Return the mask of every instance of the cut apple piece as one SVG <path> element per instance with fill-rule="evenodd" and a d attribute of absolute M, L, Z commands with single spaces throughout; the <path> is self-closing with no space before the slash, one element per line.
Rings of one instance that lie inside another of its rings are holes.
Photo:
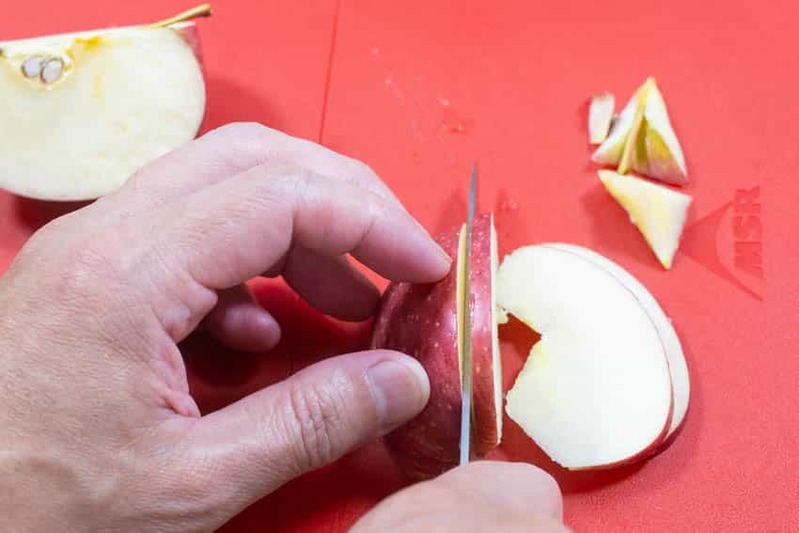
<path fill-rule="evenodd" d="M 637 118 L 639 106 L 639 94 L 641 90 L 640 87 L 622 110 L 612 127 L 607 137 L 595 151 L 592 156 L 593 161 L 603 165 L 618 167 L 620 161 L 629 137 Z"/>
<path fill-rule="evenodd" d="M 635 98 L 635 114 L 629 132 L 626 136 L 625 145 L 618 166 L 618 173 L 625 174 L 634 163 L 633 158 L 640 156 L 640 151 L 635 150 L 639 143 L 640 134 L 645 121 L 645 113 L 648 97 L 654 83 L 654 79 L 650 78 L 638 89 Z"/>
<path fill-rule="evenodd" d="M 496 447 L 501 441 L 502 429 L 502 373 L 498 334 L 498 321 L 494 282 L 498 264 L 498 255 L 495 229 L 492 214 L 482 214 L 475 219 L 473 227 L 472 242 L 470 287 L 472 292 L 471 307 L 472 318 L 471 325 L 473 377 L 474 445 L 475 451 L 478 456 L 484 455 Z"/>
<path fill-rule="evenodd" d="M 598 163 L 618 168 L 619 173 L 624 174 L 630 170 L 651 178 L 675 185 L 687 184 L 687 171 L 683 152 L 670 120 L 665 102 L 654 78 L 650 77 L 636 92 L 625 107 L 607 139 L 599 146 L 592 156 L 592 160 Z"/>
<path fill-rule="evenodd" d="M 643 137 L 644 141 L 644 156 L 636 158 L 632 167 L 635 172 L 672 184 L 679 185 L 687 183 L 687 171 L 683 151 L 671 124 L 664 99 L 657 85 L 653 83 L 646 105 Z"/>
<path fill-rule="evenodd" d="M 22 196 L 47 200 L 87 200 L 96 198 L 115 190 L 143 165 L 195 137 L 204 117 L 206 96 L 195 21 L 180 20 L 169 26 L 135 26 L 49 36 L 0 43 L 0 99 L 7 104 L 0 107 L 0 186 Z M 208 13 L 199 9 L 189 15 L 200 16 Z"/>
<path fill-rule="evenodd" d="M 506 412 L 554 461 L 568 469 L 604 468 L 628 463 L 644 456 L 661 442 L 669 430 L 672 411 L 672 386 L 665 350 L 657 329 L 643 306 L 623 284 L 606 270 L 574 253 L 546 246 L 527 246 L 518 249 L 504 259 L 497 276 L 497 303 L 541 335 L 507 397 Z"/>
<path fill-rule="evenodd" d="M 671 380 L 673 396 L 673 411 L 670 426 L 666 437 L 671 436 L 681 425 L 687 413 L 690 399 L 690 379 L 687 365 L 681 343 L 671 321 L 653 295 L 633 275 L 616 263 L 604 256 L 590 249 L 570 244 L 560 243 L 548 243 L 543 245 L 574 253 L 604 269 L 624 285 L 633 295 L 643 307 L 655 326 L 664 348 L 668 362 Z"/>
<path fill-rule="evenodd" d="M 607 138 L 613 118 L 615 102 L 613 94 L 606 92 L 592 97 L 589 109 L 589 119 L 588 123 L 589 137 L 590 144 L 595 145 L 599 145 Z"/>
<path fill-rule="evenodd" d="M 689 195 L 673 190 L 669 187 L 651 182 L 641 178 L 629 175 L 622 175 L 609 170 L 598 170 L 599 178 L 607 190 L 627 212 L 632 223 L 638 228 L 664 268 L 670 269 L 680 241 L 692 199 Z"/>
<path fill-rule="evenodd" d="M 385 441 L 400 466 L 411 478 L 422 479 L 433 477 L 457 465 L 459 457 L 461 395 L 461 359 L 462 335 L 459 311 L 462 304 L 470 305 L 473 375 L 473 426 L 471 442 L 475 455 L 480 456 L 494 448 L 500 442 L 502 410 L 501 369 L 496 331 L 496 316 L 492 291 L 494 274 L 497 262 L 495 234 L 491 215 L 485 214 L 476 218 L 473 226 L 470 282 L 471 294 L 463 294 L 464 250 L 467 245 L 464 228 L 440 238 L 438 243 L 452 256 L 456 257 L 456 266 L 443 280 L 432 284 L 391 283 L 385 292 L 372 337 L 371 347 L 397 350 L 415 357 L 427 371 L 431 388 L 429 403 L 418 416 L 386 436 Z"/>

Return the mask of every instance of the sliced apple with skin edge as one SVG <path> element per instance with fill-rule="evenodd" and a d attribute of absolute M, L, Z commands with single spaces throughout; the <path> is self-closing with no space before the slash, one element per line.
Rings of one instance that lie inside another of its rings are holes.
<path fill-rule="evenodd" d="M 639 155 L 633 159 L 632 170 L 640 174 L 674 185 L 684 185 L 687 181 L 687 173 L 685 159 L 683 152 L 670 120 L 664 98 L 656 83 L 652 80 L 650 90 L 648 91 L 643 125 L 639 136 L 643 137 L 643 150 L 640 143 L 637 144 Z"/>
<path fill-rule="evenodd" d="M 597 163 L 612 166 L 618 166 L 627 143 L 627 140 L 635 122 L 638 109 L 638 101 L 639 89 L 627 103 L 620 113 L 617 119 L 611 128 L 608 136 L 594 152 L 592 155 L 592 160 Z"/>
<path fill-rule="evenodd" d="M 648 291 L 627 272 L 597 253 L 568 244 L 552 243 L 518 249 L 510 258 L 530 248 L 568 257 L 572 262 L 549 269 L 549 275 L 534 274 L 536 281 L 557 295 L 554 301 L 544 302 L 549 310 L 541 311 L 542 302 L 527 297 L 520 281 L 511 292 L 538 314 L 556 314 L 562 329 L 574 330 L 578 341 L 566 343 L 578 356 L 571 372 L 582 373 L 586 381 L 578 386 L 560 387 L 561 401 L 572 404 L 573 413 L 590 413 L 589 420 L 601 420 L 596 411 L 610 413 L 603 422 L 608 426 L 579 437 L 581 449 L 574 452 L 574 439 L 551 433 L 552 428 L 576 427 L 572 416 L 561 417 L 568 421 L 549 425 L 552 446 L 547 446 L 525 418 L 528 408 L 545 405 L 552 394 L 541 394 L 548 384 L 563 382 L 563 367 L 570 367 L 568 352 L 564 360 L 562 350 L 551 350 L 550 365 L 562 368 L 533 387 L 529 385 L 532 368 L 541 363 L 541 341 L 536 346 L 508 396 L 507 412 L 555 461 L 573 470 L 614 467 L 642 460 L 656 453 L 682 422 L 687 407 L 689 383 L 680 344 L 665 314 Z M 387 436 L 385 441 L 402 468 L 414 479 L 427 479 L 457 465 L 460 422 L 460 354 L 455 355 L 462 339 L 458 339 L 458 304 L 462 302 L 462 262 L 440 283 L 428 285 L 393 284 L 387 289 L 371 346 L 396 349 L 415 356 L 426 369 L 431 380 L 431 400 L 419 416 Z M 493 280 L 497 285 L 492 292 L 492 277 L 480 274 L 480 267 L 472 263 L 474 366 L 475 375 L 473 448 L 478 456 L 495 447 L 501 436 L 500 416 L 501 370 L 499 358 L 495 356 L 491 380 L 482 369 L 493 366 L 478 363 L 499 354 L 495 331 L 506 310 L 545 335 L 541 338 L 552 349 L 551 335 L 506 303 L 502 288 L 509 262 L 507 257 Z M 491 273 L 497 264 L 495 233 L 490 215 L 482 215 L 476 220 L 473 240 L 474 260 L 491 256 Z M 576 314 L 563 316 L 564 301 L 572 299 L 599 318 L 596 323 L 575 319 Z M 465 245 L 462 231 L 439 240 L 448 252 Z M 610 358 L 579 359 L 597 351 L 597 347 L 619 347 Z M 628 373 L 626 397 L 624 382 L 607 385 L 608 365 L 620 376 Z M 610 309 L 615 310 L 616 332 L 606 322 L 604 302 L 611 302 Z M 593 332 L 595 336 L 579 342 L 579 332 Z M 517 280 L 536 271 L 525 266 Z M 537 287 L 533 293 L 546 296 L 546 291 Z M 594 395 L 586 399 L 586 391 L 594 390 Z M 644 356 L 630 355 L 641 349 Z"/>
<path fill-rule="evenodd" d="M 668 362 L 672 385 L 673 401 L 673 411 L 669 429 L 666 436 L 667 439 L 680 427 L 686 415 L 690 401 L 690 377 L 682 346 L 671 321 L 653 295 L 633 275 L 616 263 L 604 256 L 587 248 L 565 243 L 547 243 L 541 245 L 572 252 L 594 263 L 618 279 L 635 297 L 644 308 L 658 331 Z"/>
<path fill-rule="evenodd" d="M 619 280 L 597 265 L 574 253 L 546 246 L 526 246 L 516 250 L 502 261 L 497 278 L 497 303 L 541 335 L 507 397 L 506 412 L 555 462 L 570 470 L 605 468 L 631 463 L 647 455 L 664 439 L 670 428 L 672 413 L 672 387 L 666 355 L 657 329 L 645 309 Z"/>
<path fill-rule="evenodd" d="M 133 26 L 30 38 L 0 43 L 0 99 L 14 104 L 0 107 L 0 160 L 0 187 L 22 196 L 45 200 L 64 201 L 91 200 L 115 190 L 143 165 L 195 137 L 205 115 L 205 84 L 202 71 L 201 54 L 195 21 L 179 17 L 168 20 L 170 25 Z M 205 16 L 208 10 L 187 11 L 188 16 Z"/>
<path fill-rule="evenodd" d="M 654 78 L 650 76 L 635 93 L 625 106 L 609 135 L 593 153 L 592 160 L 597 163 L 616 168 L 621 175 L 631 171 L 672 185 L 683 185 L 687 183 L 687 170 L 683 152 L 670 120 L 664 98 Z"/>
<path fill-rule="evenodd" d="M 463 249 L 466 245 L 464 228 L 438 239 L 442 248 L 457 259 L 455 268 L 442 280 L 433 284 L 393 283 L 386 289 L 373 333 L 371 347 L 397 350 L 415 357 L 427 371 L 431 386 L 431 394 L 428 403 L 420 414 L 385 437 L 385 442 L 400 466 L 413 479 L 428 479 L 458 465 L 459 453 L 461 394 L 461 345 L 458 306 L 467 297 L 471 307 L 473 366 L 473 428 L 471 441 L 474 455 L 478 457 L 493 449 L 501 439 L 502 407 L 501 370 L 496 333 L 496 314 L 492 305 L 492 277 L 497 264 L 495 235 L 491 214 L 476 217 L 473 227 L 471 263 L 471 295 L 463 295 Z"/>
<path fill-rule="evenodd" d="M 470 286 L 473 297 L 471 303 L 471 325 L 473 377 L 474 445 L 477 456 L 484 456 L 501 442 L 503 415 L 502 372 L 498 333 L 499 318 L 497 312 L 495 282 L 498 265 L 497 239 L 492 214 L 487 213 L 477 216 L 473 224 Z"/>
<path fill-rule="evenodd" d="M 638 156 L 642 153 L 635 149 L 638 145 L 641 131 L 644 124 L 648 97 L 654 81 L 651 77 L 639 88 L 635 97 L 635 114 L 629 132 L 626 136 L 625 145 L 618 166 L 618 174 L 625 174 L 633 163 L 633 158 Z"/>
<path fill-rule="evenodd" d="M 626 211 L 631 221 L 639 230 L 663 267 L 668 270 L 672 267 L 674 257 L 677 252 L 687 217 L 688 210 L 692 202 L 692 197 L 661 184 L 656 183 L 631 175 L 623 175 L 607 170 L 599 170 L 598 175 L 603 185 L 611 195 Z"/>

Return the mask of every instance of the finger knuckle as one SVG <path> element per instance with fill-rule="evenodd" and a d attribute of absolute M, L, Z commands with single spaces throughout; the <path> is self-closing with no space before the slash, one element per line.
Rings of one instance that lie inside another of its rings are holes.
<path fill-rule="evenodd" d="M 298 471 L 305 471 L 329 463 L 335 459 L 339 451 L 339 444 L 336 437 L 344 422 L 344 402 L 342 396 L 332 387 L 321 386 L 297 387 L 292 388 L 290 395 L 290 423 L 294 428 L 294 459 Z"/>
<path fill-rule="evenodd" d="M 249 122 L 245 121 L 232 123 L 221 127 L 217 131 L 218 134 L 225 137 L 234 143 L 244 145 L 249 145 L 273 139 L 277 132 L 264 125 L 256 122 Z"/>
<path fill-rule="evenodd" d="M 353 158 L 349 158 L 350 163 L 352 166 L 353 174 L 363 179 L 370 181 L 378 180 L 377 175 L 373 168 L 369 165 L 363 161 L 358 159 Z"/>

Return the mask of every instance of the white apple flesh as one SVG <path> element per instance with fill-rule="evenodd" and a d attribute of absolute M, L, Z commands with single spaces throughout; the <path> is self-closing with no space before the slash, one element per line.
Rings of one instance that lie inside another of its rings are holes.
<path fill-rule="evenodd" d="M 587 248 L 565 243 L 549 243 L 541 246 L 557 248 L 577 254 L 611 274 L 629 290 L 645 310 L 654 324 L 663 345 L 669 368 L 671 380 L 673 397 L 673 411 L 670 425 L 666 438 L 670 436 L 679 428 L 686 416 L 690 400 L 690 377 L 682 346 L 678 336 L 671 321 L 653 295 L 632 274 L 601 254 Z"/>
<path fill-rule="evenodd" d="M 541 335 L 507 397 L 506 413 L 556 462 L 567 469 L 605 468 L 631 462 L 644 456 L 660 443 L 670 428 L 672 409 L 672 387 L 668 362 L 658 330 L 644 307 L 618 279 L 592 262 L 570 251 L 544 246 L 526 246 L 516 250 L 504 259 L 497 277 L 497 301 L 500 306 Z"/>
<path fill-rule="evenodd" d="M 0 109 L 0 186 L 19 195 L 38 199 L 67 201 L 94 199 L 115 190 L 143 165 L 192 139 L 199 131 L 205 112 L 206 95 L 195 23 L 189 20 L 169 27 L 136 26 L 34 38 L 0 43 L 0 101 L 7 102 Z"/>
<path fill-rule="evenodd" d="M 651 178 L 674 185 L 683 185 L 687 183 L 687 170 L 683 152 L 670 120 L 665 102 L 654 78 L 649 77 L 636 91 L 623 109 L 607 137 L 592 155 L 592 160 L 603 165 L 617 167 L 620 174 L 624 174 L 631 170 Z"/>
<path fill-rule="evenodd" d="M 607 138 L 612 123 L 614 111 L 615 101 L 613 94 L 606 92 L 592 97 L 589 109 L 589 120 L 588 124 L 589 136 L 589 142 L 593 145 L 599 145 Z"/>
<path fill-rule="evenodd" d="M 692 200 L 691 196 L 668 187 L 633 175 L 624 175 L 608 170 L 598 170 L 598 177 L 606 189 L 626 211 L 631 221 L 639 230 L 663 267 L 668 270 L 672 267 L 674 257 L 677 252 Z"/>

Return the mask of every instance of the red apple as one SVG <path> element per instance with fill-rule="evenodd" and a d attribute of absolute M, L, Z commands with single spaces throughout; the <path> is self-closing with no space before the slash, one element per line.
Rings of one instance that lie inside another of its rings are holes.
<path fill-rule="evenodd" d="M 386 442 L 404 471 L 416 480 L 435 476 L 457 465 L 459 456 L 461 397 L 461 354 L 462 338 L 459 330 L 463 264 L 465 256 L 465 231 L 462 227 L 437 239 L 446 252 L 457 258 L 456 266 L 444 279 L 432 284 L 393 283 L 387 288 L 373 334 L 372 347 L 397 350 L 415 357 L 425 368 L 430 380 L 431 392 L 428 404 L 418 416 L 386 436 Z M 493 274 L 496 267 L 496 246 L 491 214 L 484 214 L 475 220 L 472 242 L 469 304 L 471 309 L 473 364 L 473 429 L 471 442 L 475 456 L 483 455 L 498 444 L 501 434 L 501 376 L 492 290 Z"/>
<path fill-rule="evenodd" d="M 473 363 L 473 428 L 471 444 L 473 455 L 480 458 L 499 444 L 502 432 L 502 375 L 497 330 L 502 310 L 514 315 L 542 335 L 508 394 L 507 413 L 553 460 L 568 469 L 577 470 L 614 467 L 646 459 L 658 452 L 684 419 L 689 399 L 689 378 L 681 347 L 670 321 L 651 294 L 633 276 L 608 259 L 585 248 L 559 243 L 524 246 L 512 252 L 498 268 L 496 236 L 491 213 L 476 218 L 471 241 L 470 286 L 467 294 L 464 281 L 466 249 L 465 229 L 454 230 L 438 239 L 445 250 L 457 259 L 455 268 L 440 282 L 424 285 L 393 283 L 386 291 L 373 334 L 372 347 L 398 350 L 414 357 L 426 368 L 431 384 L 430 402 L 417 417 L 388 435 L 385 440 L 400 466 L 414 479 L 429 479 L 459 464 L 463 332 L 462 311 L 468 304 L 471 314 L 471 336 Z"/>

